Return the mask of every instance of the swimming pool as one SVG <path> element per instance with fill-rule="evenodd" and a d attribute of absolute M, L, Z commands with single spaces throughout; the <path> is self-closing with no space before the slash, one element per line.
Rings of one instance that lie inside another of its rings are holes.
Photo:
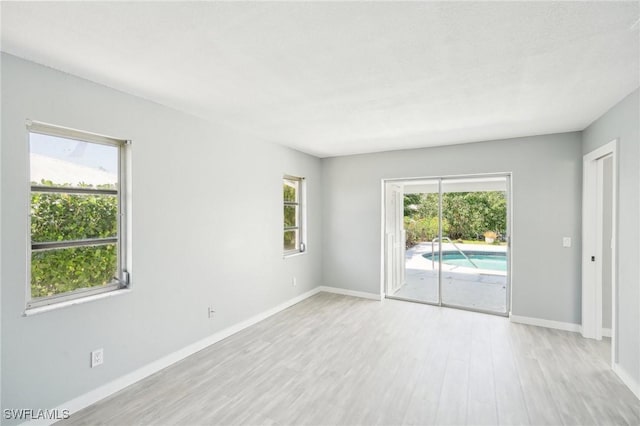
<path fill-rule="evenodd" d="M 500 271 L 507 271 L 507 259 L 506 252 L 471 251 L 466 251 L 465 254 L 468 258 L 468 259 L 459 252 L 457 251 L 443 251 L 443 255 L 442 262 L 446 264 L 477 269 L 482 269 Z M 426 253 L 422 256 L 428 260 L 432 260 L 432 253 Z M 433 256 L 433 262 L 439 262 L 439 253 L 435 253 Z"/>

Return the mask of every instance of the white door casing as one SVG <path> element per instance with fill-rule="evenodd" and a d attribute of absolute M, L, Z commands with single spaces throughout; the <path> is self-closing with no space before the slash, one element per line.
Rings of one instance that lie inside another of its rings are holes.
<path fill-rule="evenodd" d="M 602 336 L 602 275 L 604 244 L 611 245 L 611 263 L 612 319 L 611 323 L 612 353 L 612 365 L 616 364 L 617 350 L 616 346 L 617 320 L 616 250 L 617 246 L 616 240 L 617 182 L 617 160 L 616 155 L 617 139 L 583 156 L 583 200 L 582 213 L 583 217 L 582 242 L 582 325 L 581 330 L 583 337 L 601 340 Z M 604 159 L 612 157 L 613 172 L 612 187 L 613 206 L 604 206 L 603 199 L 603 167 Z M 604 241 L 603 234 L 603 208 L 612 208 L 612 242 Z"/>

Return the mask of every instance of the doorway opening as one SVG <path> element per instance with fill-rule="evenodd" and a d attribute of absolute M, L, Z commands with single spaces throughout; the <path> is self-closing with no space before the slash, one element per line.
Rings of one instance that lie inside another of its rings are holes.
<path fill-rule="evenodd" d="M 389 298 L 460 308 L 507 316 L 510 305 L 510 219 L 510 174 L 493 174 L 388 180 L 384 180 L 384 250 L 384 294 Z"/>
<path fill-rule="evenodd" d="M 617 362 L 617 300 L 616 277 L 616 212 L 617 208 L 616 161 L 616 142 L 615 140 L 585 155 L 583 159 L 583 236 L 582 271 L 582 335 L 587 338 L 599 339 L 611 336 L 611 363 L 615 371 Z"/>

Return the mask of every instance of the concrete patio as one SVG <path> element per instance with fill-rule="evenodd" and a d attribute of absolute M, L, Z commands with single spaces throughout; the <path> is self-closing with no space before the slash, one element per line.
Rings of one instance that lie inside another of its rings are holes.
<path fill-rule="evenodd" d="M 503 271 L 488 270 L 459 266 L 442 263 L 442 300 L 444 304 L 483 310 L 499 313 L 507 313 L 507 273 Z M 411 300 L 434 303 L 438 303 L 438 263 L 425 258 L 423 254 L 432 252 L 432 243 L 421 243 L 406 251 L 405 262 L 405 283 L 392 296 Z M 467 244 L 455 244 L 463 251 L 506 252 L 506 246 Z M 443 243 L 442 251 L 452 251 L 456 250 L 453 244 Z M 438 250 L 437 243 L 433 248 L 437 254 Z"/>

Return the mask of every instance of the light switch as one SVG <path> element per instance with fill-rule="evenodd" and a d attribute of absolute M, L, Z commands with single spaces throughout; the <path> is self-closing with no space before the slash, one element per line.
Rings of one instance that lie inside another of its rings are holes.
<path fill-rule="evenodd" d="M 569 246 L 570 248 L 572 244 L 571 240 L 571 237 L 563 237 L 563 247 L 568 248 Z"/>

